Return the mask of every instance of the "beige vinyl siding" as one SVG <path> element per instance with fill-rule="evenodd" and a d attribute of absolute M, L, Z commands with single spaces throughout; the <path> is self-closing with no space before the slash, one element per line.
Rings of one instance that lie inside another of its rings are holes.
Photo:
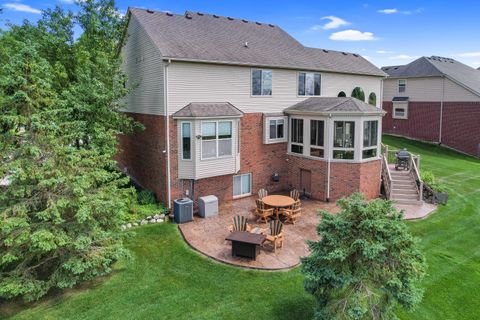
<path fill-rule="evenodd" d="M 160 52 L 153 44 L 144 30 L 132 14 L 128 27 L 126 37 L 126 42 L 122 50 L 123 63 L 122 68 L 128 78 L 127 86 L 134 89 L 127 97 L 125 103 L 124 111 L 130 112 L 159 115 L 164 115 L 164 66 Z"/>
<path fill-rule="evenodd" d="M 398 93 L 398 79 L 388 79 L 384 80 L 384 101 L 392 101 L 392 98 L 398 96 L 408 96 L 410 101 L 421 101 L 425 102 L 440 101 L 442 100 L 443 79 L 440 77 L 427 77 L 423 78 L 406 78 L 406 91 L 402 93 Z M 446 78 L 444 83 L 445 87 L 444 100 L 446 102 L 469 101 L 480 101 L 480 97 L 474 94 L 463 87 Z"/>
<path fill-rule="evenodd" d="M 246 113 L 260 113 L 281 112 L 286 108 L 309 97 L 297 96 L 297 85 L 298 71 L 282 69 L 272 69 L 272 96 L 251 96 L 251 68 L 242 66 L 230 66 L 198 63 L 172 62 L 169 67 L 168 80 L 169 103 L 168 112 L 172 114 L 191 102 L 229 102 Z M 367 98 L 372 91 L 377 95 L 377 103 L 380 107 L 381 77 L 326 73 L 321 73 L 321 96 L 337 96 L 340 91 L 345 91 L 348 97 L 355 86 L 361 86 Z"/>

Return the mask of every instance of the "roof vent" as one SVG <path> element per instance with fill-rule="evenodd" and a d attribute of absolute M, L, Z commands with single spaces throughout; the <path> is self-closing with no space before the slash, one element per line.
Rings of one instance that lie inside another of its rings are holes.
<path fill-rule="evenodd" d="M 276 27 L 272 24 L 269 24 L 270 27 Z"/>
<path fill-rule="evenodd" d="M 173 16 L 173 13 L 170 12 L 166 12 L 166 15 L 169 16 Z"/>
<path fill-rule="evenodd" d="M 323 52 L 328 53 L 329 53 L 329 51 L 325 49 L 322 49 Z"/>
<path fill-rule="evenodd" d="M 185 16 L 185 18 L 190 19 L 192 19 L 192 16 L 191 15 L 187 13 Z"/>
<path fill-rule="evenodd" d="M 199 12 L 197 12 L 197 15 L 201 16 L 205 15 L 203 13 Z"/>
<path fill-rule="evenodd" d="M 248 23 L 248 21 L 244 19 L 241 20 L 245 23 Z"/>
<path fill-rule="evenodd" d="M 262 23 L 258 22 L 255 23 L 258 25 L 262 25 Z"/>
<path fill-rule="evenodd" d="M 359 57 L 359 55 L 357 54 L 353 54 L 354 57 Z"/>
<path fill-rule="evenodd" d="M 233 20 L 235 19 L 231 17 L 227 17 L 228 20 Z"/>
<path fill-rule="evenodd" d="M 341 53 L 344 55 L 348 55 L 348 53 L 344 52 Z"/>
<path fill-rule="evenodd" d="M 395 67 L 394 70 L 397 70 L 398 68 L 399 67 Z"/>
<path fill-rule="evenodd" d="M 244 45 L 245 48 L 248 48 L 248 42 L 245 42 Z"/>
<path fill-rule="evenodd" d="M 154 11 L 150 9 L 145 10 L 149 13 L 152 13 L 150 14 L 154 13 Z"/>
<path fill-rule="evenodd" d="M 213 15 L 214 18 L 219 18 L 219 16 L 217 15 Z"/>

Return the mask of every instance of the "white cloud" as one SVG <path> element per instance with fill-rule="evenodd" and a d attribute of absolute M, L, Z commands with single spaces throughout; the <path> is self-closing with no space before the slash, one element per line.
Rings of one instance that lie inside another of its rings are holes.
<path fill-rule="evenodd" d="M 458 56 L 463 57 L 480 57 L 480 51 L 476 52 L 467 52 L 458 54 Z"/>
<path fill-rule="evenodd" d="M 390 9 L 384 9 L 376 11 L 379 13 L 387 14 L 391 14 L 398 13 L 398 9 L 394 8 Z"/>
<path fill-rule="evenodd" d="M 68 4 L 72 4 L 76 1 L 74 0 L 57 0 L 60 2 Z"/>
<path fill-rule="evenodd" d="M 389 54 L 393 53 L 393 51 L 383 50 L 377 50 L 376 53 L 381 54 Z"/>
<path fill-rule="evenodd" d="M 480 67 L 480 61 L 474 61 L 476 62 L 472 62 L 471 65 L 476 68 Z"/>
<path fill-rule="evenodd" d="M 366 55 L 362 55 L 363 58 L 369 61 L 371 60 L 371 57 Z"/>
<path fill-rule="evenodd" d="M 344 41 L 367 41 L 376 40 L 373 33 L 369 32 L 362 32 L 358 30 L 354 30 L 350 29 L 331 34 L 330 38 L 331 40 Z"/>
<path fill-rule="evenodd" d="M 327 17 L 322 17 L 321 20 L 330 20 L 329 22 L 325 24 L 322 28 L 326 30 L 335 29 L 336 29 L 342 26 L 350 25 L 350 23 L 338 17 L 332 16 L 325 16 Z"/>
<path fill-rule="evenodd" d="M 399 55 L 394 56 L 388 58 L 390 59 L 395 60 L 406 60 L 415 59 L 419 57 L 417 56 L 412 56 L 404 54 L 401 54 Z"/>
<path fill-rule="evenodd" d="M 3 5 L 5 8 L 16 11 L 31 13 L 37 14 L 41 14 L 41 10 L 35 9 L 28 5 L 17 3 L 7 3 Z"/>

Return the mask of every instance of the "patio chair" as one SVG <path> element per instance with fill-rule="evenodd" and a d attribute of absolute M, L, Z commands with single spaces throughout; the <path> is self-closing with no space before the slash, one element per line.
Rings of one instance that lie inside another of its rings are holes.
<path fill-rule="evenodd" d="M 256 199 L 256 206 L 254 214 L 258 217 L 256 222 L 262 221 L 266 223 L 268 222 L 268 218 L 272 217 L 274 214 L 274 210 L 273 208 L 269 208 L 264 204 L 262 200 L 258 199 Z"/>
<path fill-rule="evenodd" d="M 266 240 L 272 244 L 274 252 L 276 252 L 277 244 L 278 243 L 282 248 L 283 246 L 284 237 L 283 230 L 283 223 L 279 220 L 271 220 L 270 223 L 270 234 L 267 235 Z"/>
<path fill-rule="evenodd" d="M 290 197 L 294 199 L 298 205 L 301 205 L 300 198 L 300 192 L 296 189 L 292 189 L 290 193 Z"/>
<path fill-rule="evenodd" d="M 248 232 L 250 231 L 250 227 L 248 224 L 248 218 L 247 216 L 239 215 L 235 215 L 232 219 L 232 224 L 229 228 L 229 231 L 232 232 L 237 231 L 244 232 Z"/>
<path fill-rule="evenodd" d="M 282 210 L 282 212 L 281 212 L 286 218 L 286 222 L 291 222 L 294 226 L 296 222 L 301 215 L 302 211 L 302 209 L 298 202 L 289 208 Z"/>
<path fill-rule="evenodd" d="M 259 199 L 263 199 L 264 197 L 268 196 L 268 194 L 267 190 L 262 188 L 262 190 L 261 188 L 258 192 Z"/>

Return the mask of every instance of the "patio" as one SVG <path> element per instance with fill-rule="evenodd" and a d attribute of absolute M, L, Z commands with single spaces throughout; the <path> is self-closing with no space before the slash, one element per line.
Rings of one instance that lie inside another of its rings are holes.
<path fill-rule="evenodd" d="M 193 222 L 178 225 L 180 230 L 188 244 L 196 250 L 218 261 L 249 268 L 272 270 L 287 269 L 300 264 L 300 257 L 308 255 L 309 251 L 305 240 L 317 240 L 316 227 L 319 221 L 317 209 L 327 210 L 331 212 L 338 212 L 338 207 L 333 203 L 327 203 L 315 200 L 302 200 L 302 215 L 296 225 L 284 224 L 284 231 L 285 239 L 283 248 L 277 248 L 275 253 L 267 245 L 260 250 L 260 254 L 255 261 L 244 258 L 232 257 L 231 252 L 231 242 L 224 239 L 230 234 L 228 228 L 232 223 L 232 217 L 236 214 L 248 215 L 250 225 L 268 228 L 267 224 L 257 224 L 252 213 L 255 207 L 255 201 L 257 195 L 224 203 L 220 207 L 218 216 L 203 218 L 195 216 Z"/>

